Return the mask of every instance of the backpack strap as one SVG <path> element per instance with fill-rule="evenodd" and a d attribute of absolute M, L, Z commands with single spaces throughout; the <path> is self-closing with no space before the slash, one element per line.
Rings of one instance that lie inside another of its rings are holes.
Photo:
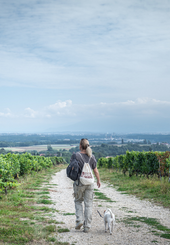
<path fill-rule="evenodd" d="M 78 184 L 75 183 L 77 187 L 78 185 L 79 187 L 80 179 L 80 174 L 81 176 L 80 172 L 78 175 L 78 179 L 76 180 L 78 180 Z M 76 159 L 78 161 L 76 157 L 76 152 L 74 155 L 74 159 Z"/>
<path fill-rule="evenodd" d="M 83 161 L 84 164 L 85 161 L 82 156 L 80 152 L 78 152 L 78 153 L 81 157 Z M 91 158 L 90 156 L 88 163 L 90 162 Z"/>

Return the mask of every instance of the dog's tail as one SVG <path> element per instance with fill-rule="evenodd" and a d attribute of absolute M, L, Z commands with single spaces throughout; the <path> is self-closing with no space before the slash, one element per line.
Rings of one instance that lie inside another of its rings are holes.
<path fill-rule="evenodd" d="M 102 217 L 103 218 L 99 211 L 97 209 L 98 214 L 99 212 L 100 217 Z"/>
<path fill-rule="evenodd" d="M 112 211 L 108 208 L 107 210 L 110 212 L 111 218 L 114 218 L 113 215 Z"/>

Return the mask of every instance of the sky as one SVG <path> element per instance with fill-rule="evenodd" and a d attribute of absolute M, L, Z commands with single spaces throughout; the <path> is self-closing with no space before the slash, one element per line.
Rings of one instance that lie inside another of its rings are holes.
<path fill-rule="evenodd" d="M 98 132 L 131 133 L 170 133 L 170 5 L 170 0 L 164 0 L 52 0 L 0 0 L 0 129 L 0 133 L 29 133 L 52 132 Z"/>

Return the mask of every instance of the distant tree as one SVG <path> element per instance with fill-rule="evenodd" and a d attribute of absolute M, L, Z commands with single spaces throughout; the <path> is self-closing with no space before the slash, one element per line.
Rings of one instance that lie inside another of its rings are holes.
<path fill-rule="evenodd" d="M 47 145 L 47 151 L 52 151 L 54 149 L 50 146 L 52 145 Z"/>
<path fill-rule="evenodd" d="M 0 154 L 5 154 L 6 152 L 4 148 L 1 148 L 0 150 Z"/>
<path fill-rule="evenodd" d="M 147 142 L 145 138 L 143 141 L 143 144 L 147 144 Z"/>
<path fill-rule="evenodd" d="M 32 150 L 34 151 L 31 151 L 32 156 L 33 155 L 37 155 L 38 152 L 36 150 Z"/>

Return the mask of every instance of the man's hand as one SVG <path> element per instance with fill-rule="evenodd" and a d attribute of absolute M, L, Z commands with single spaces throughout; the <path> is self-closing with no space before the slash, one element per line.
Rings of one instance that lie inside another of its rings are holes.
<path fill-rule="evenodd" d="M 97 167 L 93 170 L 95 175 L 97 179 L 97 185 L 99 189 L 101 185 L 99 174 Z"/>
<path fill-rule="evenodd" d="M 100 181 L 101 180 L 97 181 L 97 185 L 99 189 L 101 185 Z"/>

